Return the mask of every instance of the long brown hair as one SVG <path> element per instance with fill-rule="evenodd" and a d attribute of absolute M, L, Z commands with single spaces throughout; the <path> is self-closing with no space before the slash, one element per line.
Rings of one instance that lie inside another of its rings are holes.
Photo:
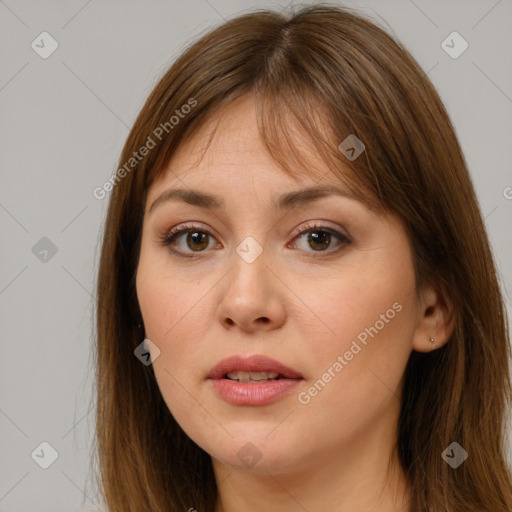
<path fill-rule="evenodd" d="M 154 88 L 134 124 L 121 155 L 118 170 L 107 190 L 112 189 L 105 227 L 97 285 L 97 342 L 96 363 L 97 395 L 96 439 L 100 473 L 97 481 L 109 512 L 156 512 L 186 510 L 213 511 L 217 493 L 210 456 L 189 439 L 171 415 L 156 384 L 152 366 L 145 366 L 133 353 L 142 340 L 135 283 L 147 189 L 164 169 L 178 146 L 222 106 L 246 93 L 255 95 L 260 132 L 269 151 L 286 173 L 309 172 L 296 140 L 303 137 L 325 161 L 330 173 L 345 181 L 347 167 L 353 171 L 347 184 L 372 207 L 398 215 L 405 225 L 414 256 L 418 290 L 427 282 L 435 285 L 455 304 L 456 326 L 448 344 L 429 353 L 412 352 L 405 371 L 397 441 L 399 460 L 411 483 L 413 512 L 510 512 L 512 508 L 512 479 L 505 457 L 507 406 L 511 404 L 510 351 L 506 314 L 487 235 L 465 160 L 449 117 L 431 82 L 408 51 L 374 22 L 349 9 L 318 3 L 287 15 L 261 9 L 223 23 L 185 50 Z M 469 453 L 468 460 L 453 470 L 440 455 L 454 441 Z M 361 157 L 351 161 L 337 146 L 352 133 L 367 147 Z"/>

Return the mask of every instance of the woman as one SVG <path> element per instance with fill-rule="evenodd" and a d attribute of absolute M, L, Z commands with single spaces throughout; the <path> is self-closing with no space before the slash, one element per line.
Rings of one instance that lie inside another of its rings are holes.
<path fill-rule="evenodd" d="M 346 9 L 317 4 L 287 17 L 270 11 L 257 11 L 224 23 L 187 49 L 154 88 L 129 134 L 112 187 L 98 278 L 97 435 L 101 489 L 109 511 L 291 511 L 399 511 L 503 512 L 512 510 L 512 483 L 505 457 L 505 415 L 511 396 L 506 315 L 482 218 L 464 158 L 449 118 L 431 83 L 405 48 L 369 20 Z"/>

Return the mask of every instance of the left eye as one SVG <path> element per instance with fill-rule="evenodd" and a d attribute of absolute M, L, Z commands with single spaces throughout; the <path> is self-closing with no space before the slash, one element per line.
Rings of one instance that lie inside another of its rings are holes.
<path fill-rule="evenodd" d="M 330 249 L 334 238 L 338 243 L 338 245 L 344 246 L 350 244 L 350 240 L 346 236 L 335 230 L 326 226 L 308 226 L 305 228 L 300 230 L 296 239 L 301 241 L 305 240 L 307 246 L 313 249 L 313 252 L 328 252 L 325 250 Z M 307 252 L 309 252 L 307 249 L 303 249 Z"/>

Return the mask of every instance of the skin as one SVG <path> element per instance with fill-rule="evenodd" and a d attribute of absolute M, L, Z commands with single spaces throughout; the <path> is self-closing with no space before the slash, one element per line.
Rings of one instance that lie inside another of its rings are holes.
<path fill-rule="evenodd" d="M 219 492 L 215 512 L 256 511 L 407 511 L 410 488 L 398 464 L 394 447 L 401 395 L 399 386 L 411 350 L 427 352 L 446 343 L 454 327 L 450 308 L 434 288 L 425 288 L 418 299 L 410 245 L 400 219 L 373 212 L 355 199 L 332 195 L 287 211 L 276 211 L 270 203 L 283 193 L 319 184 L 312 176 L 288 177 L 274 162 L 263 146 L 257 129 L 253 97 L 246 96 L 224 108 L 180 147 L 163 175 L 149 188 L 136 283 L 138 297 L 147 336 L 161 352 L 153 363 L 157 382 L 168 408 L 189 437 L 211 455 Z M 266 354 L 303 374 L 299 388 L 271 405 L 253 407 L 228 404 L 214 392 L 205 377 L 216 363 L 230 355 Z M 306 405 L 298 400 L 350 348 L 353 341 L 398 302 L 401 308 L 359 351 Z M 224 211 L 198 207 L 177 201 L 163 202 L 149 214 L 150 205 L 165 190 L 179 186 L 221 196 L 227 204 Z M 194 257 L 180 258 L 158 242 L 171 228 L 187 223 L 211 234 L 202 252 L 183 234 L 173 248 Z M 297 228 L 316 222 L 347 235 L 352 243 L 343 244 L 334 237 L 323 252 L 304 234 L 297 238 Z M 261 245 L 263 253 L 249 265 L 235 250 L 248 235 Z M 261 458 L 250 468 L 236 454 L 250 441 Z M 325 171 L 320 184 L 340 184 Z M 310 152 L 312 161 L 320 171 L 324 164 Z"/>

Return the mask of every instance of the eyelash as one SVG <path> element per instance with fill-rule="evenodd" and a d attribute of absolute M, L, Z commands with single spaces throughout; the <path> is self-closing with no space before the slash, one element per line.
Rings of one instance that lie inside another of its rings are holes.
<path fill-rule="evenodd" d="M 324 225 L 313 223 L 312 225 L 307 224 L 299 229 L 293 240 L 298 239 L 305 234 L 316 231 L 328 233 L 336 238 L 340 242 L 340 246 L 336 249 L 332 250 L 318 251 L 304 251 L 313 253 L 313 257 L 321 257 L 327 254 L 331 255 L 338 252 L 345 247 L 352 243 L 349 238 L 336 230 Z M 205 233 L 212 236 L 209 231 L 200 227 L 187 224 L 170 229 L 165 235 L 161 237 L 160 242 L 162 246 L 168 247 L 171 252 L 177 256 L 190 259 L 201 255 L 206 251 L 198 251 L 197 254 L 189 253 L 186 255 L 170 247 L 173 242 L 182 235 L 194 231 Z M 321 253 L 316 256 L 315 253 Z"/>

